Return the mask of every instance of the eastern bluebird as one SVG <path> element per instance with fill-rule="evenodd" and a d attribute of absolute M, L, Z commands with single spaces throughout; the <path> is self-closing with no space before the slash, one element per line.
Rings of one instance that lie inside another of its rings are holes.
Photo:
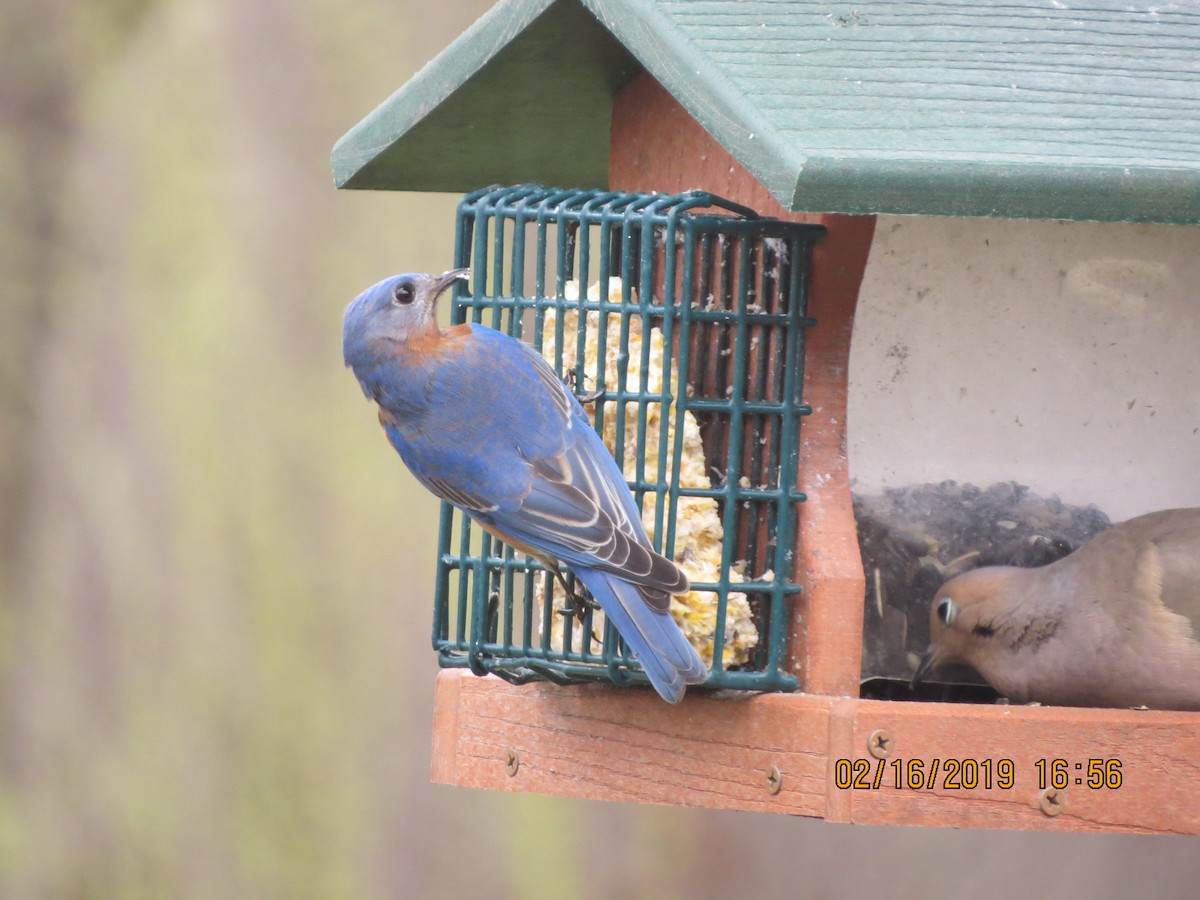
<path fill-rule="evenodd" d="M 581 405 L 542 357 L 522 342 L 490 328 L 468 323 L 442 329 L 435 319 L 435 301 L 451 284 L 469 277 L 469 270 L 457 269 L 441 275 L 409 274 L 394 276 L 371 287 L 349 304 L 344 316 L 343 355 L 366 396 L 378 404 L 380 421 L 391 443 L 416 478 L 434 494 L 458 507 L 493 535 L 558 572 L 558 561 L 567 562 L 633 651 L 658 693 L 671 704 L 681 701 L 688 683 L 704 682 L 707 668 L 668 612 L 671 595 L 689 591 L 688 577 L 671 561 L 653 550 L 622 472 L 585 415 Z"/>

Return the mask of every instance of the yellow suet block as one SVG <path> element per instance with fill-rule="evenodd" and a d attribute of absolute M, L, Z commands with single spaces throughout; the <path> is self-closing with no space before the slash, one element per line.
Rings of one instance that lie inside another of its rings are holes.
<path fill-rule="evenodd" d="M 693 582 L 717 582 L 721 572 L 723 531 L 715 498 L 679 497 L 676 512 L 674 559 Z M 678 420 L 657 401 L 630 401 L 624 406 L 624 474 L 629 481 L 637 478 L 635 449 L 641 416 L 645 422 L 645 480 L 658 480 L 660 460 L 664 460 L 662 471 L 668 473 Z M 628 341 L 621 348 L 621 316 L 609 315 L 606 328 L 603 384 L 610 393 L 618 387 L 618 357 L 627 357 L 625 392 L 642 392 L 643 327 L 640 317 L 629 318 Z M 694 590 L 672 598 L 670 612 L 707 665 L 712 663 L 718 598 L 715 592 Z M 745 593 L 728 594 L 723 662 L 726 668 L 746 663 L 759 638 Z M 698 423 L 689 411 L 683 415 L 683 444 L 678 483 L 682 488 L 710 488 Z M 598 340 L 601 328 L 599 311 L 587 312 L 583 366 L 584 382 L 578 389 L 584 393 L 599 383 Z M 664 388 L 664 349 L 662 332 L 651 327 L 644 393 L 660 395 Z M 578 311 L 572 310 L 563 313 L 562 371 L 567 372 L 577 369 Z M 550 309 L 545 314 L 543 354 L 553 365 L 557 354 L 557 311 Z M 616 447 L 616 405 L 609 403 L 601 436 L 611 452 Z M 648 534 L 655 540 L 656 494 L 646 493 L 641 517 Z M 616 304 L 622 300 L 622 281 L 613 277 L 608 284 L 608 299 Z M 569 301 L 578 302 L 578 283 L 567 282 L 563 296 Z M 563 618 L 555 616 L 552 641 L 561 647 Z M 667 381 L 673 396 L 678 377 L 673 362 Z M 603 614 L 596 610 L 593 621 L 596 634 L 603 633 Z M 588 300 L 599 299 L 598 282 L 588 288 Z M 741 572 L 730 570 L 730 582 L 744 581 Z M 594 412 L 594 404 L 587 404 L 589 414 Z M 664 411 L 668 417 L 664 434 Z"/>

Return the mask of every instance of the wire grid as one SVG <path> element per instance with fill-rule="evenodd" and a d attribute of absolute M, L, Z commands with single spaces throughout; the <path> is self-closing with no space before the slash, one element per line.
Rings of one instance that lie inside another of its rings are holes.
<path fill-rule="evenodd" d="M 523 186 L 486 188 L 463 196 L 457 209 L 456 265 L 473 269 L 469 296 L 458 286 L 453 293 L 451 321 L 483 323 L 543 349 L 547 311 L 555 309 L 552 365 L 581 391 L 604 393 L 595 406 L 595 427 L 602 432 L 606 415 L 627 423 L 627 405 L 636 405 L 636 428 L 616 428 L 614 454 L 620 463 L 633 453 L 637 476 L 628 482 L 640 509 L 649 494 L 656 498 L 651 534 L 657 550 L 675 559 L 677 504 L 681 497 L 713 497 L 723 529 L 719 579 L 692 585 L 717 597 L 712 662 L 707 687 L 752 690 L 794 690 L 798 682 L 786 667 L 792 598 L 801 588 L 791 579 L 797 508 L 805 496 L 795 488 L 801 417 L 812 411 L 801 402 L 805 328 L 814 324 L 805 314 L 812 247 L 824 228 L 758 217 L 753 211 L 702 191 L 668 195 Z M 440 665 L 496 674 L 510 681 L 649 683 L 640 666 L 609 622 L 598 636 L 589 609 L 580 621 L 564 616 L 560 641 L 550 639 L 565 599 L 541 564 L 502 544 L 449 504 L 442 505 L 433 635 Z M 584 385 L 585 312 L 600 315 L 597 356 L 604 360 L 611 317 L 619 317 L 620 351 L 615 385 L 601 383 Z M 729 592 L 745 593 L 760 638 L 744 665 L 724 666 Z M 684 427 L 677 427 L 666 453 L 670 423 L 682 423 L 687 411 L 699 422 L 710 487 L 679 487 Z M 678 368 L 674 381 L 664 374 L 661 391 L 648 389 L 651 327 L 661 330 L 665 369 Z M 657 465 L 646 471 L 647 410 L 656 403 L 661 411 Z M 630 323 L 641 319 L 641 374 L 634 388 L 628 385 Z M 620 298 L 588 297 L 589 284 L 607 285 L 620 278 Z M 563 371 L 563 347 L 574 338 L 578 362 L 573 373 Z M 577 334 L 564 334 L 564 312 L 579 311 Z M 731 584 L 728 572 L 737 564 L 747 580 Z M 566 299 L 571 281 L 577 282 L 577 300 Z"/>

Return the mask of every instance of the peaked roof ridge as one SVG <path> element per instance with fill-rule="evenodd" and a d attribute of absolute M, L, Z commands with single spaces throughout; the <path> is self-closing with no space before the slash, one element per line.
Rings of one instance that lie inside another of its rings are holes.
<path fill-rule="evenodd" d="M 762 182 L 785 207 L 790 207 L 806 158 L 763 114 L 755 104 L 657 3 L 640 0 L 581 0 L 610 32 L 628 48 L 649 73 L 743 165 Z"/>
<path fill-rule="evenodd" d="M 492 7 L 444 49 L 428 62 L 386 100 L 353 127 L 336 142 L 332 155 L 335 184 L 338 188 L 352 186 L 348 183 L 363 167 L 417 124 L 433 109 L 445 101 L 461 87 L 463 81 L 477 73 L 552 5 L 563 0 L 505 0 Z"/>

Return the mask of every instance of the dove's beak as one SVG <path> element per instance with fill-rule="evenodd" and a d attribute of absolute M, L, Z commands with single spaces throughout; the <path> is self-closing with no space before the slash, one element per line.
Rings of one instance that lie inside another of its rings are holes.
<path fill-rule="evenodd" d="M 917 688 L 928 674 L 936 667 L 935 656 L 935 644 L 930 644 L 925 651 L 916 670 L 912 676 L 911 685 L 913 689 Z"/>

